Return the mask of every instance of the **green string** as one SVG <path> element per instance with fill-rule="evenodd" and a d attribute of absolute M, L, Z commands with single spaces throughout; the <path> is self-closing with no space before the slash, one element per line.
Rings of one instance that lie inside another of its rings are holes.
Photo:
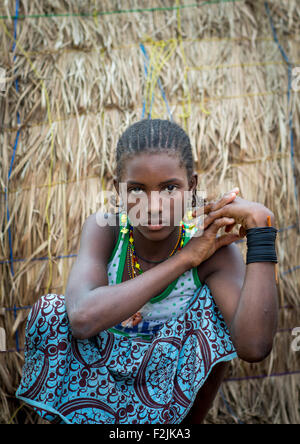
<path fill-rule="evenodd" d="M 149 12 L 160 11 L 168 11 L 181 9 L 188 8 L 200 7 L 205 5 L 225 3 L 233 3 L 245 1 L 246 0 L 213 0 L 209 1 L 206 1 L 200 4 L 192 4 L 175 6 L 165 7 L 142 8 L 132 9 L 122 9 L 110 11 L 100 11 L 84 13 L 85 12 L 79 13 L 51 14 L 43 14 L 23 15 L 19 15 L 17 19 L 38 18 L 66 17 L 94 17 L 98 16 L 118 14 L 131 13 Z M 6 20 L 9 19 L 15 19 L 17 16 L 10 16 L 4 15 L 0 17 L 0 19 Z"/>

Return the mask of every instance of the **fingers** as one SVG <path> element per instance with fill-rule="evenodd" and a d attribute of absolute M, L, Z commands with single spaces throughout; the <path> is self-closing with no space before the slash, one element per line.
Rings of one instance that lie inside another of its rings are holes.
<path fill-rule="evenodd" d="M 225 232 L 228 232 L 232 230 L 232 229 L 235 225 L 235 221 L 233 218 L 223 217 L 224 218 L 216 219 L 211 225 L 211 229 L 215 234 L 221 228 L 225 226 Z M 238 235 L 233 233 L 223 235 L 217 238 L 216 239 L 216 249 L 217 249 L 235 242 L 241 238 L 240 233 L 241 235 L 241 229 Z"/>
<path fill-rule="evenodd" d="M 215 236 L 220 228 L 224 226 L 231 225 L 235 222 L 233 218 L 224 217 L 222 218 L 216 219 L 209 224 L 207 223 L 207 219 L 204 220 L 204 224 L 198 226 L 196 231 L 198 232 L 194 233 L 194 237 L 198 237 L 203 235 L 204 231 L 205 232 L 211 233 L 214 237 Z"/>
<path fill-rule="evenodd" d="M 239 230 L 239 235 L 241 238 L 246 236 L 246 230 L 242 225 Z"/>
<path fill-rule="evenodd" d="M 228 235 L 223 235 L 216 239 L 216 250 L 217 250 L 222 247 L 230 244 L 240 239 L 240 236 L 237 234 L 226 234 Z"/>
<path fill-rule="evenodd" d="M 211 202 L 207 204 L 204 208 L 204 214 L 208 214 L 212 211 L 216 211 L 221 208 L 230 203 L 236 198 L 236 195 L 233 191 L 232 193 L 228 193 L 224 194 L 220 200 L 216 202 Z"/>
<path fill-rule="evenodd" d="M 242 238 L 246 236 L 246 229 L 242 226 L 240 226 L 239 231 L 239 235 L 237 235 L 241 238 Z M 228 225 L 225 227 L 225 232 L 227 233 L 231 232 L 234 227 L 235 227 L 236 223 L 232 223 L 234 224 Z"/>
<path fill-rule="evenodd" d="M 233 192 L 237 194 L 238 194 L 240 190 L 239 189 L 238 187 L 234 187 L 233 189 L 229 191 L 229 193 Z"/>
<path fill-rule="evenodd" d="M 212 224 L 212 226 L 215 228 L 213 229 L 218 231 L 219 229 L 220 228 L 224 226 L 231 225 L 235 222 L 235 218 L 223 217 L 222 218 L 216 219 Z"/>
<path fill-rule="evenodd" d="M 234 223 L 230 225 L 227 225 L 225 228 L 225 232 L 228 233 L 232 231 L 232 230 L 236 224 Z"/>
<path fill-rule="evenodd" d="M 213 221 L 207 229 L 208 230 L 213 233 L 216 234 L 217 234 L 218 230 L 223 227 L 226 226 L 234 224 L 235 220 L 233 218 L 225 217 L 221 217 L 223 218 L 216 219 Z M 205 224 L 204 225 L 204 229 L 206 229 Z"/>
<path fill-rule="evenodd" d="M 211 204 L 211 208 L 210 211 L 217 211 L 217 210 L 222 208 L 230 202 L 232 202 L 236 197 L 239 191 L 238 187 L 233 189 L 223 195 L 217 202 Z"/>
<path fill-rule="evenodd" d="M 204 220 L 204 229 L 205 229 L 210 225 L 214 223 L 214 221 L 218 220 L 218 221 L 222 220 L 229 219 L 232 221 L 231 224 L 226 223 L 226 225 L 232 225 L 232 228 L 228 230 L 231 231 L 231 230 L 235 224 L 236 223 L 234 218 L 230 218 L 229 215 L 226 215 L 226 208 L 224 204 L 224 207 L 218 209 L 213 211 L 206 216 Z M 230 202 L 231 201 L 227 202 L 230 203 Z"/>
<path fill-rule="evenodd" d="M 200 216 L 204 214 L 208 214 L 213 211 L 215 211 L 223 207 L 234 200 L 239 192 L 239 188 L 236 187 L 231 190 L 223 195 L 217 202 L 210 202 L 206 204 L 197 211 L 197 209 L 193 210 L 192 217 L 196 217 Z"/>

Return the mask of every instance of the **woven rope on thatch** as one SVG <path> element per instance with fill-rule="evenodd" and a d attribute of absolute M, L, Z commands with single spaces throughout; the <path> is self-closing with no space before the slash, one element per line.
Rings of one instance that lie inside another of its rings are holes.
<path fill-rule="evenodd" d="M 300 11 L 296 0 L 253 0 L 203 1 L 177 0 L 125 1 L 5 0 L 0 4 L 1 72 L 5 71 L 5 87 L 0 83 L 0 175 L 1 227 L 0 260 L 1 273 L 0 314 L 0 422 L 33 423 L 40 421 L 32 411 L 14 398 L 23 363 L 24 330 L 29 309 L 40 296 L 49 292 L 64 293 L 70 269 L 77 255 L 82 225 L 87 217 L 98 210 L 98 195 L 102 188 L 112 189 L 115 166 L 115 149 L 119 135 L 128 125 L 145 116 L 173 119 L 184 127 L 190 135 L 201 190 L 206 190 L 209 198 L 216 198 L 234 186 L 239 186 L 243 198 L 263 203 L 275 213 L 278 231 L 277 244 L 279 280 L 279 328 L 271 355 L 263 363 L 247 364 L 239 360 L 234 361 L 206 422 L 223 423 L 299 423 L 300 355 L 292 345 L 300 313 L 300 264 L 299 217 L 300 129 L 299 82 L 294 76 L 300 64 Z M 244 258 L 246 243 L 242 241 L 238 243 Z"/>

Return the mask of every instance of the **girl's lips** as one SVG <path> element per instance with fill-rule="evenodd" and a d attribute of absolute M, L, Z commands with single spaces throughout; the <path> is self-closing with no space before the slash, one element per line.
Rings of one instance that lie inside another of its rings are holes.
<path fill-rule="evenodd" d="M 166 227 L 170 226 L 170 222 L 169 222 L 165 220 L 159 220 L 159 222 L 157 223 L 151 224 L 151 220 L 143 220 L 145 221 L 141 221 L 140 224 L 142 226 L 148 230 L 154 231 L 158 231 Z"/>
<path fill-rule="evenodd" d="M 146 225 L 146 228 L 151 231 L 158 231 L 164 228 L 166 226 L 162 224 L 160 225 Z"/>
<path fill-rule="evenodd" d="M 164 221 L 163 221 L 158 224 L 152 224 L 150 223 L 152 222 L 148 221 L 143 225 L 149 230 L 154 231 L 158 231 L 169 225 L 167 225 Z"/>

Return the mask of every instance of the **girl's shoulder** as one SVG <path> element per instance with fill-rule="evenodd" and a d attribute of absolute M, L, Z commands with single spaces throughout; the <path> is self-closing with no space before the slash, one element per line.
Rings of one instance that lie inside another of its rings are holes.
<path fill-rule="evenodd" d="M 200 264 L 197 268 L 198 276 L 201 282 L 205 283 L 207 278 L 209 277 L 211 281 L 215 272 L 223 270 L 228 270 L 228 264 L 232 264 L 234 259 L 235 260 L 239 261 L 242 268 L 244 262 L 239 248 L 236 243 L 232 243 L 219 249 L 209 258 L 205 261 Z"/>
<path fill-rule="evenodd" d="M 84 223 L 82 231 L 81 245 L 85 250 L 86 246 L 90 251 L 94 250 L 96 257 L 97 255 L 97 250 L 101 250 L 102 256 L 105 248 L 105 256 L 109 257 L 114 248 L 116 244 L 118 239 L 119 227 L 119 215 L 98 211 L 88 216 Z"/>
<path fill-rule="evenodd" d="M 107 285 L 107 267 L 111 255 L 115 247 L 115 227 L 111 217 L 107 218 L 104 213 L 97 212 L 90 215 L 85 219 L 81 232 L 80 243 L 80 247 L 75 261 L 70 272 L 65 294 L 66 298 L 66 303 L 81 297 L 84 292 L 82 289 L 88 290 Z M 107 219 L 109 223 L 104 223 Z"/>
<path fill-rule="evenodd" d="M 88 218 L 89 220 L 89 218 L 101 228 L 104 227 L 110 227 L 114 233 L 118 231 L 120 224 L 120 213 L 118 212 L 114 214 L 115 213 L 109 213 L 98 210 L 96 213 L 91 214 Z"/>

